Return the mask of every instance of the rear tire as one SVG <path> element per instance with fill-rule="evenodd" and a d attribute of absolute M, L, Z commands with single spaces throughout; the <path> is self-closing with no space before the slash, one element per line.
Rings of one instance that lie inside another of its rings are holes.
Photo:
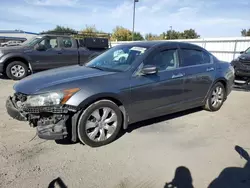
<path fill-rule="evenodd" d="M 226 98 L 226 91 L 224 86 L 221 82 L 217 82 L 217 83 L 213 85 L 206 100 L 206 103 L 204 107 L 203 108 L 208 111 L 215 112 L 213 111 L 218 111 L 222 106 Z"/>
<path fill-rule="evenodd" d="M 98 147 L 109 144 L 110 143 L 116 139 L 121 128 L 122 124 L 122 113 L 119 108 L 114 102 L 107 100 L 101 100 L 92 104 L 86 109 L 83 112 L 80 117 L 78 124 L 78 137 L 81 142 L 91 147 Z"/>
<path fill-rule="evenodd" d="M 14 61 L 10 63 L 9 63 L 6 68 L 6 74 L 8 77 L 9 78 L 15 80 L 20 80 L 27 76 L 28 74 L 28 68 L 26 64 L 20 61 Z"/>

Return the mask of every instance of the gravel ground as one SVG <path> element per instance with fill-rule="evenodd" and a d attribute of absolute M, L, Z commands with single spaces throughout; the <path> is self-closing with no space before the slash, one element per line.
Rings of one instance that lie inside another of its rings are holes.
<path fill-rule="evenodd" d="M 175 175 L 175 171 L 178 167 L 183 166 L 187 168 L 181 168 L 177 175 L 176 180 L 182 183 L 186 181 L 199 188 L 206 187 L 227 167 L 244 167 L 246 161 L 237 154 L 234 149 L 236 144 L 246 149 L 250 154 L 250 130 L 249 121 L 250 101 L 249 99 L 250 93 L 242 91 L 233 91 L 220 111 L 212 113 L 197 109 L 184 112 L 135 124 L 130 126 L 128 133 L 124 134 L 114 142 L 106 146 L 98 148 L 90 148 L 79 143 L 71 145 L 63 144 L 58 144 L 53 141 L 46 141 L 35 137 L 35 129 L 29 127 L 27 123 L 23 122 L 19 122 L 10 118 L 6 113 L 5 106 L 5 100 L 12 92 L 13 81 L 0 79 L 0 114 L 1 118 L 0 125 L 0 187 L 16 187 L 20 188 L 35 187 L 47 188 L 51 181 L 59 177 L 70 188 L 84 187 L 97 188 L 110 188 L 159 187 L 163 188 L 167 182 L 171 182 Z M 191 175 L 184 169 L 189 169 Z"/>

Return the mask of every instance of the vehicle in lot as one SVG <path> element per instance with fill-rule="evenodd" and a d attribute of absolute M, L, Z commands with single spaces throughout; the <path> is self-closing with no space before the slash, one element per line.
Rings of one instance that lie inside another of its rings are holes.
<path fill-rule="evenodd" d="M 37 36 L 29 40 L 25 41 L 22 45 L 10 47 L 0 48 L 0 73 L 7 75 L 10 78 L 14 80 L 19 80 L 25 77 L 30 73 L 44 70 L 73 65 L 84 63 L 92 56 L 96 56 L 97 55 L 108 48 L 108 42 L 106 41 L 97 48 L 87 48 L 81 45 L 80 44 L 77 39 L 75 39 L 69 36 L 61 35 L 56 35 L 47 34 L 43 35 Z M 98 40 L 93 38 L 92 40 Z"/>
<path fill-rule="evenodd" d="M 134 42 L 113 47 L 82 66 L 78 65 L 46 71 L 29 76 L 20 81 L 14 86 L 15 94 L 9 97 L 6 103 L 7 112 L 12 117 L 21 121 L 28 121 L 32 126 L 37 128 L 37 133 L 40 138 L 58 140 L 68 137 L 74 142 L 79 139 L 81 142 L 93 147 L 101 146 L 112 142 L 117 136 L 120 130 L 128 128 L 128 124 L 196 107 L 203 106 L 206 110 L 213 111 L 219 110 L 231 91 L 234 80 L 234 70 L 230 63 L 220 61 L 206 50 L 198 46 L 192 44 L 176 42 Z M 118 51 L 128 52 L 128 56 L 125 61 L 121 61 L 114 60 Z"/>
<path fill-rule="evenodd" d="M 2 48 L 3 47 L 8 46 L 17 46 L 21 44 L 23 42 L 19 41 L 7 41 L 9 42 L 5 42 L 1 43 Z"/>
<path fill-rule="evenodd" d="M 246 85 L 250 83 L 250 46 L 249 48 L 242 52 L 241 51 L 241 55 L 236 59 L 231 62 L 231 63 L 235 70 L 235 83 L 239 85 Z"/>

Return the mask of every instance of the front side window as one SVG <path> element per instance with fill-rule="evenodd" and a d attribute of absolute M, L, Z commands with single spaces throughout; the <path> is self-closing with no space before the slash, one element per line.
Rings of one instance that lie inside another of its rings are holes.
<path fill-rule="evenodd" d="M 181 49 L 181 54 L 182 60 L 180 64 L 180 67 L 185 67 L 189 66 L 200 65 L 204 63 L 203 60 L 203 55 L 202 51 L 190 49 Z"/>
<path fill-rule="evenodd" d="M 146 65 L 148 64 L 156 66 L 158 69 L 158 71 L 162 71 L 176 69 L 178 66 L 178 54 L 177 49 L 169 49 L 171 50 L 166 50 L 156 53 L 158 54 L 153 55 L 153 57 L 146 63 L 144 64 Z"/>
<path fill-rule="evenodd" d="M 127 70 L 131 67 L 135 60 L 146 52 L 147 48 L 138 46 L 124 45 L 119 45 L 121 46 L 116 46 L 108 50 L 95 58 L 88 62 L 85 66 L 104 70 L 111 71 L 115 71 L 122 72 Z"/>
<path fill-rule="evenodd" d="M 43 45 L 44 47 L 45 45 L 46 50 L 51 49 L 59 47 L 58 46 L 57 38 L 49 38 L 47 37 L 43 39 L 39 44 Z"/>

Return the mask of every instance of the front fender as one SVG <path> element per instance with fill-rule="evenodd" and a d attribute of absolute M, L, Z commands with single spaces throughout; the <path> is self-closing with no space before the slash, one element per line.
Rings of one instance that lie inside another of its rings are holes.
<path fill-rule="evenodd" d="M 10 53 L 6 54 L 0 58 L 0 63 L 4 64 L 4 66 L 6 62 L 9 62 L 7 61 L 13 58 L 17 58 L 22 59 L 29 63 L 29 66 L 33 66 L 30 64 L 31 60 L 30 57 L 25 54 L 21 53 Z"/>
<path fill-rule="evenodd" d="M 78 93 L 77 93 L 70 98 L 67 102 L 67 103 L 65 104 L 70 105 L 77 107 L 78 110 L 84 109 L 89 105 L 94 102 L 101 99 L 108 99 L 116 101 L 120 103 L 125 106 L 126 106 L 127 102 L 126 99 L 122 98 L 118 93 L 109 92 L 105 92 L 99 93 L 91 94 L 87 91 L 83 91 Z"/>
<path fill-rule="evenodd" d="M 104 92 L 106 93 L 100 93 L 89 96 L 88 96 L 85 94 L 80 94 L 77 96 L 75 95 L 65 104 L 77 106 L 77 113 L 76 113 L 72 116 L 71 123 L 70 131 L 71 133 L 71 140 L 75 143 L 78 139 L 77 129 L 79 118 L 83 110 L 85 109 L 91 104 L 96 101 L 103 99 L 107 99 L 111 100 L 115 102 L 118 102 L 123 105 L 119 106 L 119 107 L 123 115 L 123 129 L 127 129 L 129 120 L 129 116 L 126 109 L 129 102 L 122 98 L 116 93 Z M 83 98 L 80 98 L 78 97 L 83 96 Z"/>

